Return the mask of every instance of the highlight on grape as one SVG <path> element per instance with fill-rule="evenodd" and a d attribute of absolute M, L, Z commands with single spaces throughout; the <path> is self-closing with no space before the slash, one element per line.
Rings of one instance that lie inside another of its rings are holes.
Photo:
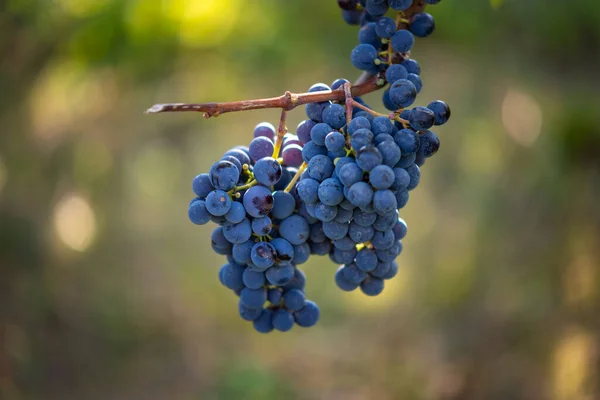
<path fill-rule="evenodd" d="M 361 290 L 366 296 L 378 296 L 384 289 L 386 280 L 394 278 L 398 271 L 397 258 L 402 251 L 402 240 L 407 233 L 407 225 L 398 212 L 408 203 L 411 191 L 419 186 L 422 166 L 441 148 L 439 138 L 431 129 L 446 123 L 450 117 L 450 108 L 442 101 L 429 102 L 427 106 L 413 106 L 423 85 L 420 65 L 410 54 L 418 38 L 428 37 L 435 29 L 434 17 L 423 11 L 427 5 L 437 4 L 441 0 L 337 0 L 345 22 L 359 26 L 358 45 L 350 52 L 350 62 L 364 73 L 353 86 L 347 79 L 337 79 L 330 85 L 319 83 L 312 85 L 306 93 L 298 94 L 287 93 L 278 98 L 250 100 L 242 102 L 197 104 L 158 104 L 147 112 L 191 111 L 204 112 L 206 118 L 224 113 L 261 108 L 282 108 L 282 113 L 278 128 L 265 121 L 255 126 L 251 142 L 230 149 L 205 173 L 198 174 L 192 181 L 194 196 L 188 207 L 189 220 L 195 224 L 216 223 L 211 239 L 213 251 L 227 258 L 218 275 L 221 284 L 235 293 L 241 318 L 251 322 L 257 332 L 288 331 L 294 326 L 311 327 L 319 321 L 319 307 L 305 296 L 306 277 L 300 268 L 312 255 L 327 256 L 338 266 L 331 278 L 342 291 Z M 285 124 L 288 111 L 303 104 L 307 118 L 298 125 L 294 133 L 289 132 Z M 389 113 L 379 113 L 363 101 L 360 96 L 383 88 L 382 103 Z"/>

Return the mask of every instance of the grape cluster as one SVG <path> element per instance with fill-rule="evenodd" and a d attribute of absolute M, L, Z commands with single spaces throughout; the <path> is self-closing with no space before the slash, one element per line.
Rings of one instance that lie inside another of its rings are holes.
<path fill-rule="evenodd" d="M 193 223 L 201 225 L 213 220 L 218 226 L 212 233 L 212 249 L 228 259 L 219 272 L 220 282 L 239 296 L 239 314 L 245 320 L 252 321 L 256 330 L 265 334 L 273 330 L 288 331 L 295 325 L 310 327 L 319 320 L 319 307 L 305 297 L 305 274 L 298 267 L 314 255 L 327 256 L 339 266 L 334 276 L 335 283 L 343 292 L 359 289 L 368 296 L 378 296 L 384 289 L 385 282 L 398 273 L 396 259 L 403 250 L 402 239 L 407 235 L 407 225 L 398 213 L 408 202 L 411 193 L 420 183 L 422 165 L 439 150 L 440 142 L 432 127 L 445 124 L 450 119 L 450 109 L 442 100 L 408 109 L 413 105 L 422 86 L 419 64 L 409 56 L 416 37 L 425 37 L 434 31 L 433 17 L 425 13 L 413 14 L 408 21 L 403 11 L 410 9 L 413 0 L 338 0 L 347 22 L 362 25 L 359 35 L 360 44 L 352 51 L 351 60 L 356 67 L 377 76 L 378 84 L 391 86 L 383 95 L 383 104 L 392 114 L 375 113 L 359 96 L 351 100 L 351 115 L 347 115 L 350 102 L 327 101 L 305 104 L 307 119 L 298 124 L 295 134 L 278 132 L 271 123 L 259 123 L 254 130 L 254 138 L 248 147 L 240 146 L 229 150 L 206 173 L 198 175 L 193 182 L 195 197 L 189 205 L 188 216 Z M 329 86 L 320 82 L 309 88 L 309 92 L 333 91 L 349 84 L 348 80 L 338 79 Z M 384 15 L 390 8 L 397 11 L 397 21 Z M 429 5 L 440 1 L 428 0 Z"/>
<path fill-rule="evenodd" d="M 202 225 L 212 221 L 219 225 L 212 233 L 212 248 L 216 253 L 227 256 L 228 263 L 222 266 L 219 272 L 220 282 L 239 296 L 239 314 L 245 320 L 252 321 L 256 330 L 265 333 L 275 329 L 288 332 L 295 324 L 304 327 L 315 325 L 319 317 L 319 307 L 305 296 L 305 275 L 297 266 L 307 261 L 310 255 L 309 237 L 310 233 L 308 222 L 298 214 L 297 200 L 290 192 L 294 187 L 286 189 L 297 172 L 297 167 L 302 164 L 302 143 L 295 134 L 285 134 L 280 152 L 275 149 L 275 128 L 270 123 L 261 123 L 254 129 L 254 138 L 248 147 L 241 146 L 231 149 L 205 173 L 195 176 L 192 186 L 196 196 L 191 202 L 188 209 L 189 218 L 194 224 Z"/>

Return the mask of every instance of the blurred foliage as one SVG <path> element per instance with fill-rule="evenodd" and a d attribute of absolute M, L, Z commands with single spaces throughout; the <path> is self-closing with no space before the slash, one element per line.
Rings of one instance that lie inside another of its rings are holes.
<path fill-rule="evenodd" d="M 214 157 L 233 145 L 249 143 L 253 126 L 262 120 L 276 121 L 279 113 L 267 110 L 204 121 L 199 115 L 144 116 L 141 111 L 158 101 L 216 101 L 279 95 L 286 90 L 301 91 L 315 82 L 355 76 L 347 57 L 356 40 L 356 28 L 344 24 L 334 1 L 150 0 L 0 0 L 0 296 L 0 398 L 13 399 L 542 399 L 600 399 L 600 328 L 599 323 L 600 199 L 600 77 L 600 4 L 590 0 L 572 2 L 447 0 L 432 8 L 438 29 L 431 39 L 419 40 L 413 55 L 422 63 L 425 86 L 420 102 L 443 98 L 453 107 L 453 120 L 439 131 L 443 149 L 424 168 L 423 183 L 402 213 L 409 226 L 399 275 L 378 299 L 340 292 L 333 285 L 334 266 L 325 258 L 306 264 L 309 297 L 321 304 L 322 318 L 317 328 L 260 336 L 237 316 L 236 298 L 218 284 L 216 273 L 223 260 L 209 250 L 210 227 L 192 227 L 185 215 L 193 175 L 208 169 Z M 291 115 L 290 128 L 303 119 L 301 109 Z M 379 93 L 366 98 L 372 105 L 379 104 Z"/>

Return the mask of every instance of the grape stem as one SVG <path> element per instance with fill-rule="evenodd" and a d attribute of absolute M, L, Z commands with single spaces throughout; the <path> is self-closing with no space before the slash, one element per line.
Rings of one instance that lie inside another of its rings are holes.
<path fill-rule="evenodd" d="M 399 117 L 398 112 L 393 112 L 389 114 L 385 114 L 379 113 L 361 104 L 354 100 L 352 100 L 352 106 L 360 109 L 367 112 L 372 115 L 376 117 L 382 116 L 401 123 L 405 127 L 403 128 L 408 128 L 410 125 L 409 121 Z"/>
<path fill-rule="evenodd" d="M 292 179 L 288 185 L 284 190 L 284 192 L 289 193 L 294 187 L 296 183 L 299 179 L 308 166 L 307 162 L 303 162 L 303 163 L 299 168 L 297 172 Z"/>
<path fill-rule="evenodd" d="M 241 191 L 246 190 L 258 184 L 257 180 L 255 179 L 250 182 L 246 184 L 241 186 L 237 186 L 228 192 L 228 194 L 233 195 L 237 195 L 237 192 Z M 238 197 L 240 196 L 235 196 Z"/>
<path fill-rule="evenodd" d="M 283 109 L 281 115 L 276 138 L 274 146 L 274 149 L 272 157 L 276 159 L 278 158 L 283 142 L 284 136 L 287 132 L 286 122 L 288 110 Z"/>
<path fill-rule="evenodd" d="M 148 109 L 146 113 L 151 114 L 169 112 L 203 112 L 205 118 L 215 117 L 225 113 L 261 109 L 280 108 L 285 111 L 289 111 L 301 105 L 312 103 L 330 101 L 343 101 L 346 97 L 345 90 L 342 88 L 336 90 L 302 93 L 292 93 L 287 91 L 282 95 L 278 97 L 248 100 L 222 103 L 207 103 L 197 104 L 175 103 L 157 104 Z M 382 88 L 384 84 L 374 76 L 368 76 L 368 78 L 361 77 L 360 82 L 351 88 L 351 92 L 352 96 L 361 96 L 365 94 L 373 92 Z"/>

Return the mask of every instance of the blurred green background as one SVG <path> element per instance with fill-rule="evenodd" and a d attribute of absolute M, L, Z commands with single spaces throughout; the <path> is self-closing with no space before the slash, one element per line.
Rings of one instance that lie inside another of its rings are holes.
<path fill-rule="evenodd" d="M 419 99 L 420 106 L 439 98 L 452 105 L 453 119 L 439 130 L 442 150 L 424 166 L 422 183 L 402 213 L 409 227 L 398 275 L 377 299 L 339 291 L 332 280 L 336 267 L 326 258 L 315 257 L 304 268 L 308 277 L 308 296 L 321 306 L 321 320 L 316 328 L 260 336 L 237 315 L 236 297 L 218 283 L 217 272 L 225 259 L 210 251 L 210 226 L 192 226 L 186 215 L 193 176 L 206 170 L 227 148 L 250 141 L 254 125 L 261 121 L 278 122 L 278 110 L 255 111 L 205 120 L 199 114 L 143 115 L 153 103 L 222 101 L 279 95 L 286 90 L 301 92 L 316 82 L 359 76 L 349 63 L 349 53 L 356 42 L 357 28 L 345 25 L 334 0 L 223 0 L 0 0 L 0 399 L 554 399 L 600 399 L 600 16 L 600 3 L 590 0 L 573 2 L 476 0 L 446 1 L 430 9 L 439 27 L 431 38 L 417 41 L 413 56 L 422 63 L 425 87 Z M 304 118 L 300 108 L 290 115 L 290 129 Z M 381 110 L 379 92 L 365 98 Z"/>

